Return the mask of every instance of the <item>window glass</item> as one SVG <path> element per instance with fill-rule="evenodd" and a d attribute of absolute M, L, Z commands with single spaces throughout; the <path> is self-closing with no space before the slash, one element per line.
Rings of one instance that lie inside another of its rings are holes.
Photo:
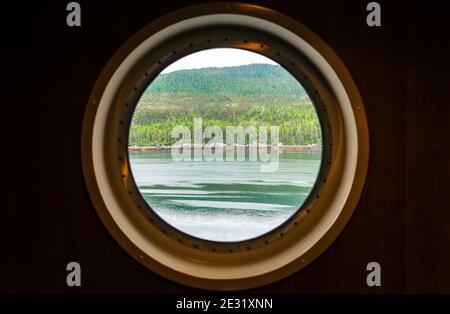
<path fill-rule="evenodd" d="M 133 177 L 142 196 L 153 211 L 166 222 L 181 231 L 194 237 L 219 242 L 233 242 L 251 239 L 271 231 L 287 220 L 299 210 L 313 188 L 321 166 L 322 136 L 319 119 L 312 101 L 300 83 L 286 70 L 274 61 L 256 53 L 234 48 L 219 48 L 196 52 L 178 60 L 163 70 L 148 86 L 140 98 L 132 118 L 128 139 L 129 159 Z"/>

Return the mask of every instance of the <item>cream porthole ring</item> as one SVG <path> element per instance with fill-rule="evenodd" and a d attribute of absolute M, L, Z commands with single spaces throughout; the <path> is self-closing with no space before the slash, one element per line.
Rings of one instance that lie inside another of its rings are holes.
<path fill-rule="evenodd" d="M 90 97 L 83 124 L 82 137 L 82 161 L 85 180 L 93 203 L 102 221 L 119 244 L 132 256 L 146 267 L 176 282 L 195 287 L 217 290 L 231 290 L 246 289 L 267 284 L 285 277 L 307 265 L 326 249 L 344 228 L 356 206 L 363 188 L 367 170 L 369 145 L 367 122 L 361 98 L 353 80 L 343 64 L 331 49 L 311 31 L 293 19 L 265 8 L 252 5 L 216 3 L 196 6 L 180 10 L 154 21 L 131 38 L 110 60 L 97 81 Z M 123 115 L 129 106 L 130 92 L 139 90 L 141 82 L 149 75 L 148 68 L 161 66 L 151 57 L 176 42 L 176 38 L 193 36 L 209 29 L 219 30 L 225 32 L 237 30 L 274 39 L 298 58 L 304 60 L 304 70 L 320 95 L 328 118 L 330 158 L 326 177 L 321 184 L 320 195 L 316 195 L 301 218 L 301 223 L 292 222 L 287 232 L 269 242 L 254 249 L 238 249 L 226 252 L 203 249 L 197 245 L 187 245 L 170 237 L 167 231 L 150 221 L 143 213 L 132 183 L 126 179 L 130 171 L 126 156 L 122 154 L 124 143 L 120 136 L 123 125 Z"/>

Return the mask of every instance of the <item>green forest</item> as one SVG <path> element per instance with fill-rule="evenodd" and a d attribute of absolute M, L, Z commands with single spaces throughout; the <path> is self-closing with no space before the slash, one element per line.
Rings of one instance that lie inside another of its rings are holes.
<path fill-rule="evenodd" d="M 202 117 L 203 121 L 203 128 L 210 126 L 219 126 L 225 132 L 225 126 L 256 126 L 278 126 L 280 131 L 280 142 L 287 145 L 321 144 L 321 133 L 318 119 L 315 109 L 305 91 L 295 78 L 280 66 L 267 64 L 251 64 L 244 66 L 182 70 L 160 75 L 149 85 L 137 104 L 130 128 L 129 141 L 129 146 L 146 146 L 169 145 L 176 141 L 171 136 L 173 128 L 180 125 L 188 126 L 192 133 L 194 118 Z"/>

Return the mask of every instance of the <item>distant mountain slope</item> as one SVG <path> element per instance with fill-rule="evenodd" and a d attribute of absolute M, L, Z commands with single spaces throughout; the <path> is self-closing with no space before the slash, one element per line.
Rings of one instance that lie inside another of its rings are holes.
<path fill-rule="evenodd" d="M 145 94 L 166 93 L 209 95 L 220 94 L 230 96 L 254 96 L 258 95 L 302 96 L 306 94 L 303 88 L 292 76 L 292 75 L 279 65 L 261 64 L 250 64 L 250 65 L 216 68 L 209 68 L 182 70 L 160 75 L 151 83 Z"/>
<path fill-rule="evenodd" d="M 176 141 L 171 136 L 173 127 L 183 125 L 193 130 L 193 120 L 199 117 L 203 118 L 203 127 L 216 126 L 224 130 L 228 126 L 251 126 L 255 127 L 264 126 L 278 126 L 280 130 L 280 141 L 285 144 L 321 144 L 321 134 L 319 122 L 315 109 L 308 96 L 298 81 L 283 68 L 277 65 L 261 64 L 252 64 L 244 66 L 182 70 L 160 75 L 151 83 L 140 99 L 133 116 L 129 139 L 129 145 L 144 146 L 172 144 Z"/>

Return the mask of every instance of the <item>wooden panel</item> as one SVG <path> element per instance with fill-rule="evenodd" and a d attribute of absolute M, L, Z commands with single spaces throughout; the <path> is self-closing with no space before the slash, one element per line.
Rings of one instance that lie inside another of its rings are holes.
<path fill-rule="evenodd" d="M 450 260 L 449 131 L 449 33 L 448 10 L 437 2 L 416 3 L 410 2 L 382 3 L 382 27 L 374 29 L 366 26 L 365 1 L 264 1 L 259 3 L 290 15 L 308 26 L 326 41 L 340 56 L 354 77 L 365 103 L 369 123 L 371 152 L 367 183 L 357 210 L 346 228 L 333 245 L 311 265 L 287 279 L 252 291 L 268 293 L 327 292 L 450 292 Z M 4 143 L 2 170 L 7 187 L 2 191 L 2 218 L 0 222 L 0 242 L 3 249 L 0 264 L 0 292 L 140 292 L 179 293 L 197 291 L 168 281 L 142 267 L 116 244 L 101 223 L 90 201 L 82 175 L 80 157 L 80 136 L 83 113 L 91 90 L 102 68 L 119 46 L 138 30 L 157 17 L 194 1 L 166 1 L 158 5 L 147 2 L 129 0 L 97 2 L 80 1 L 83 11 L 83 25 L 79 30 L 65 27 L 65 3 L 7 5 L 1 18 L 2 40 L 0 111 L 3 119 L 1 127 Z M 65 282 L 65 266 L 70 260 L 82 263 L 83 278 L 82 289 L 76 290 L 67 288 Z M 367 288 L 365 283 L 366 263 L 377 260 L 382 266 L 382 288 Z"/>

